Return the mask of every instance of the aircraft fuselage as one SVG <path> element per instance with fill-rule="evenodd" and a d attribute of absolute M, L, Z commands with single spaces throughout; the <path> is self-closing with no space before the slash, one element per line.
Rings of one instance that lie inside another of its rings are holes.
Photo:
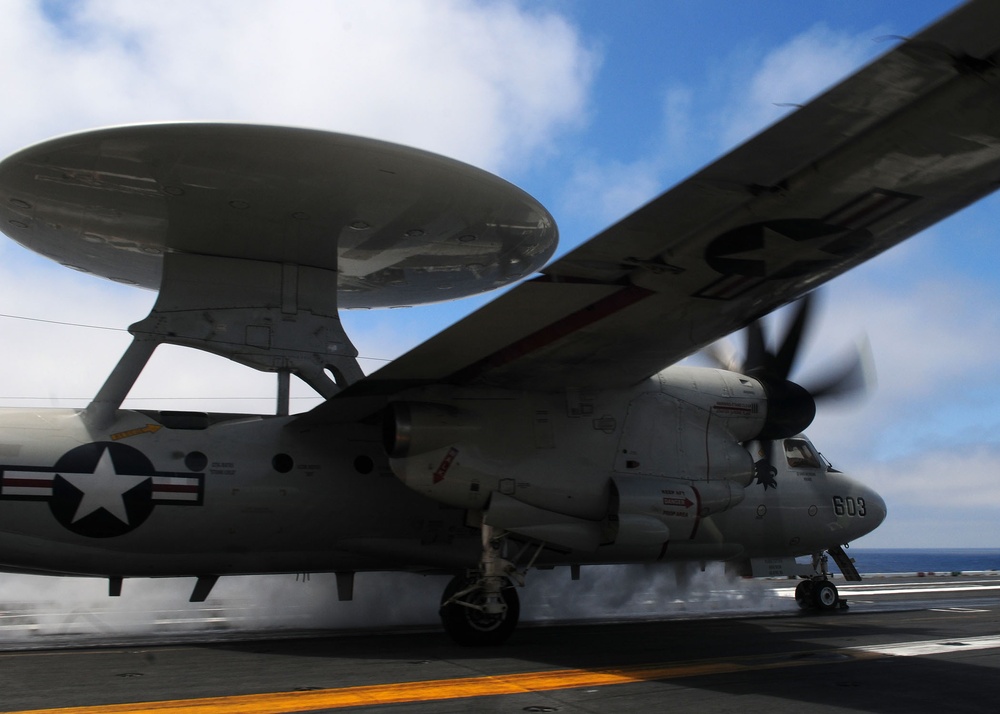
<path fill-rule="evenodd" d="M 475 563 L 481 548 L 478 528 L 484 516 L 522 539 L 550 543 L 536 563 L 549 565 L 679 560 L 738 560 L 806 555 L 844 544 L 875 528 L 885 516 L 885 504 L 872 490 L 830 468 L 824 460 L 793 466 L 777 441 L 774 477 L 756 482 L 753 458 L 739 442 L 739 422 L 759 418 L 744 406 L 760 396 L 720 399 L 711 390 L 732 378 L 722 371 L 674 368 L 629 392 L 546 394 L 491 391 L 412 392 L 406 395 L 411 421 L 406 445 L 393 445 L 386 425 L 370 419 L 302 428 L 294 418 L 119 410 L 115 423 L 97 432 L 82 409 L 0 410 L 0 568 L 13 571 L 119 577 L 411 569 L 459 571 Z M 447 419 L 459 410 L 463 416 L 452 429 Z M 714 433 L 712 421 L 729 426 Z"/>

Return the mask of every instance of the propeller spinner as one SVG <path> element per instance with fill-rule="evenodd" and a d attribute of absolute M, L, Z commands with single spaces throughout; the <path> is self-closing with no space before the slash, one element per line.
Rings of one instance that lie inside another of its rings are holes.
<path fill-rule="evenodd" d="M 817 402 L 859 395 L 867 391 L 872 383 L 874 372 L 869 348 L 864 341 L 843 361 L 802 385 L 788 379 L 801 353 L 804 336 L 808 332 L 813 316 L 815 293 L 810 293 L 796 303 L 793 318 L 785 335 L 775 350 L 769 347 L 764 324 L 760 319 L 747 326 L 747 343 L 743 364 L 722 355 L 718 347 L 709 351 L 708 356 L 718 367 L 743 373 L 757 380 L 763 385 L 767 398 L 767 419 L 757 438 L 766 441 L 791 437 L 804 431 L 812 422 L 816 413 Z"/>

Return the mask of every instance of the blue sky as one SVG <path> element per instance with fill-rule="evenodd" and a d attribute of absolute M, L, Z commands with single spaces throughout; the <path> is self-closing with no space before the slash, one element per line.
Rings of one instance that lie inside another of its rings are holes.
<path fill-rule="evenodd" d="M 58 134 L 133 121 L 220 120 L 291 124 L 372 136 L 436 151 L 498 173 L 543 201 L 560 225 L 562 253 L 680 180 L 830 84 L 956 6 L 953 1 L 863 2 L 772 2 L 551 0 L 547 2 L 240 2 L 179 2 L 151 5 L 119 0 L 82 0 L 66 3 L 7 0 L 0 35 L 0 66 L 18 68 L 0 76 L 5 108 L 0 120 L 0 156 Z M 861 545 L 887 547 L 1000 546 L 1000 419 L 998 283 L 1000 200 L 993 196 L 831 284 L 803 375 L 866 332 L 872 342 L 881 387 L 863 406 L 824 411 L 808 433 L 833 463 L 873 484 L 889 501 L 890 519 Z M 146 316 L 154 296 L 65 270 L 4 240 L 0 246 L 0 315 L 5 348 L 0 355 L 0 406 L 82 405 L 88 402 L 128 343 L 127 325 Z M 274 379 L 202 354 L 162 347 L 132 393 L 131 407 L 263 410 L 270 409 Z M 369 372 L 490 299 L 486 296 L 463 302 L 400 310 L 351 312 L 343 317 Z M 295 393 L 299 410 L 316 402 L 300 387 Z M 96 330 L 52 322 L 103 326 Z"/>

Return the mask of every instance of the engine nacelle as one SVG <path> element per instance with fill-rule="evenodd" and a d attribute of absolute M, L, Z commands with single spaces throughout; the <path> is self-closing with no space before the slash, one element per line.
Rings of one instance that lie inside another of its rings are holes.
<path fill-rule="evenodd" d="M 404 458 L 425 453 L 463 441 L 480 429 L 480 425 L 475 415 L 448 405 L 420 402 L 394 402 L 387 407 L 383 424 L 383 441 L 387 454 L 392 458 Z"/>
<path fill-rule="evenodd" d="M 745 495 L 743 487 L 729 480 L 701 481 L 697 482 L 678 479 L 638 476 L 613 476 L 608 522 L 612 523 L 613 541 L 616 545 L 642 546 L 649 545 L 661 545 L 668 540 L 687 540 L 695 537 L 700 519 L 731 508 L 742 501 Z"/>
<path fill-rule="evenodd" d="M 763 387 L 758 381 L 724 370 L 684 367 L 673 367 L 659 374 L 653 384 L 660 388 L 645 390 L 632 398 L 616 456 L 614 470 L 619 473 L 678 479 L 700 483 L 726 479 L 745 486 L 753 479 L 753 461 L 741 442 L 754 438 L 764 426 L 766 400 Z"/>
<path fill-rule="evenodd" d="M 732 440 L 740 442 L 755 438 L 765 426 L 767 413 L 767 394 L 763 384 L 755 378 L 724 370 L 676 366 L 661 372 L 658 376 L 662 392 L 704 413 L 700 417 L 702 428 L 723 430 L 732 436 Z"/>
<path fill-rule="evenodd" d="M 531 393 L 443 386 L 411 389 L 407 398 L 390 404 L 384 412 L 384 440 L 391 470 L 406 486 L 423 495 L 457 508 L 484 509 L 495 491 L 535 508 L 592 522 L 619 516 L 618 531 L 648 533 L 637 537 L 646 541 L 663 534 L 660 525 L 631 518 L 651 515 L 642 509 L 609 508 L 611 477 L 650 479 L 656 484 L 699 484 L 697 493 L 686 485 L 685 498 L 699 504 L 688 521 L 718 509 L 716 502 L 729 503 L 754 477 L 753 459 L 740 442 L 753 437 L 763 426 L 764 391 L 758 381 L 724 370 L 675 367 L 628 390 L 569 390 L 565 393 Z M 715 482 L 733 481 L 734 491 L 717 496 Z M 661 512 L 652 514 L 668 525 Z M 626 503 L 631 494 L 624 485 Z"/>

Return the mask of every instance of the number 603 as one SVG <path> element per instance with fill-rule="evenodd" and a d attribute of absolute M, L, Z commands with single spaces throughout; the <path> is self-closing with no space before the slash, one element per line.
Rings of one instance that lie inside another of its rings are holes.
<path fill-rule="evenodd" d="M 865 499 L 860 497 L 858 498 L 851 497 L 833 496 L 833 505 L 836 516 L 861 517 L 866 516 L 866 508 Z"/>

